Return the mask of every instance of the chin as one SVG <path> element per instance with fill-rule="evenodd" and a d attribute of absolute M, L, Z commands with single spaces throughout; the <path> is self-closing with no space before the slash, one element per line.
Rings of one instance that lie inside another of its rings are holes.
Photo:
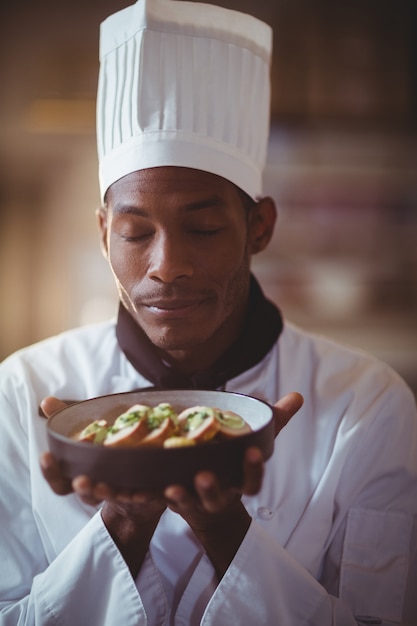
<path fill-rule="evenodd" d="M 168 334 L 148 335 L 149 338 L 156 347 L 166 352 L 185 351 L 191 351 L 201 346 L 204 342 L 204 338 L 195 335 L 191 336 L 187 335 L 181 336 L 177 333 L 166 333 Z"/>

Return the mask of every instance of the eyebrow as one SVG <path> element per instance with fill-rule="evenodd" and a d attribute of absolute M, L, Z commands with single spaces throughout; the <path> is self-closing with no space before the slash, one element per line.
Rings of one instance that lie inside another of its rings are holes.
<path fill-rule="evenodd" d="M 214 195 L 195 202 L 193 202 L 183 205 L 184 212 L 193 212 L 212 207 L 212 208 L 223 207 L 224 205 L 224 200 L 218 195 Z M 131 214 L 139 216 L 147 217 L 148 213 L 146 209 L 120 201 L 121 202 L 116 202 L 113 208 L 113 212 L 120 214 Z"/>
<path fill-rule="evenodd" d="M 133 205 L 127 204 L 121 201 L 116 203 L 112 208 L 113 213 L 122 214 L 132 214 L 147 217 L 147 212 L 139 207 Z"/>

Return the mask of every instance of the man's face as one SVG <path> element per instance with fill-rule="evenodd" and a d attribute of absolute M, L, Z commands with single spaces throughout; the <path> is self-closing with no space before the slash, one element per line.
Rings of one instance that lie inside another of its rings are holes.
<path fill-rule="evenodd" d="M 235 186 L 221 177 L 197 170 L 174 167 L 160 167 L 135 172 L 124 177 L 112 185 L 107 194 L 107 210 L 101 210 L 99 216 L 103 245 L 115 278 L 121 300 L 154 344 L 159 348 L 173 355 L 201 351 L 220 353 L 233 341 L 239 330 L 247 301 L 250 269 L 251 241 L 249 234 L 250 217 Z"/>

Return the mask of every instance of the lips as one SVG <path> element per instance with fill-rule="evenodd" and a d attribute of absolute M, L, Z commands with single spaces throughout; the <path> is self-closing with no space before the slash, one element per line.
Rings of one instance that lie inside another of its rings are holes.
<path fill-rule="evenodd" d="M 189 301 L 183 300 L 178 300 L 172 301 L 160 301 L 149 303 L 145 303 L 142 305 L 151 310 L 156 310 L 171 311 L 183 309 L 195 306 L 199 304 L 201 300 L 196 301 L 196 300 Z"/>
<path fill-rule="evenodd" d="M 160 300 L 149 302 L 141 303 L 141 307 L 145 308 L 149 312 L 154 316 L 163 319 L 171 319 L 180 317 L 182 318 L 187 315 L 192 314 L 199 308 L 204 301 L 203 299 L 194 300 L 174 299 L 170 299 L 168 300 Z"/>

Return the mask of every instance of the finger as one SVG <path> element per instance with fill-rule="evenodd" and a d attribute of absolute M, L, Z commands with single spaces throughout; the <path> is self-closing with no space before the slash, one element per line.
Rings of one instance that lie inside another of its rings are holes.
<path fill-rule="evenodd" d="M 194 485 L 202 505 L 207 512 L 212 513 L 216 513 L 222 510 L 228 504 L 228 497 L 226 492 L 222 490 L 219 481 L 213 473 L 204 471 L 197 474 L 194 480 Z"/>
<path fill-rule="evenodd" d="M 72 481 L 72 486 L 73 490 L 84 503 L 94 506 L 98 505 L 104 500 L 109 500 L 113 499 L 113 493 L 109 487 L 103 483 L 94 483 L 85 475 L 76 476 Z"/>
<path fill-rule="evenodd" d="M 40 464 L 43 476 L 47 481 L 53 491 L 58 495 L 65 495 L 70 493 L 73 491 L 71 481 L 64 476 L 58 463 L 51 453 L 45 451 L 40 458 Z"/>
<path fill-rule="evenodd" d="M 197 495 L 200 501 L 200 511 L 202 506 L 206 509 L 205 505 L 214 498 L 216 488 L 214 484 L 215 478 L 213 474 L 209 472 L 201 472 L 194 477 L 194 488 L 196 493 L 194 494 L 181 485 L 171 485 L 165 489 L 164 495 L 168 503 L 169 508 L 183 515 L 194 513 L 198 506 L 196 496 Z M 210 509 L 210 504 L 208 504 L 208 510 Z"/>
<path fill-rule="evenodd" d="M 165 499 L 163 493 L 158 491 L 156 492 L 135 492 L 131 494 L 131 500 L 136 504 L 151 504 L 160 503 L 166 506 Z"/>
<path fill-rule="evenodd" d="M 114 501 L 122 504 L 133 505 L 131 504 L 146 505 L 150 505 L 163 500 L 160 494 L 151 492 L 115 492 L 113 497 Z"/>
<path fill-rule="evenodd" d="M 275 421 L 275 436 L 279 433 L 282 428 L 288 423 L 293 416 L 302 406 L 304 402 L 303 396 L 297 392 L 291 392 L 282 398 L 273 406 Z"/>
<path fill-rule="evenodd" d="M 55 413 L 59 410 L 66 407 L 67 403 L 54 397 L 50 396 L 43 399 L 40 404 L 40 408 L 44 415 L 49 418 Z"/>
<path fill-rule="evenodd" d="M 180 512 L 185 513 L 190 511 L 195 508 L 195 501 L 187 489 L 186 489 L 180 485 L 171 485 L 166 488 L 164 492 L 164 496 L 167 502 L 170 509 L 176 512 Z"/>
<path fill-rule="evenodd" d="M 246 495 L 254 495 L 261 489 L 264 472 L 264 467 L 262 454 L 259 448 L 251 447 L 246 450 L 244 459 L 243 474 L 243 481 L 242 492 Z"/>

